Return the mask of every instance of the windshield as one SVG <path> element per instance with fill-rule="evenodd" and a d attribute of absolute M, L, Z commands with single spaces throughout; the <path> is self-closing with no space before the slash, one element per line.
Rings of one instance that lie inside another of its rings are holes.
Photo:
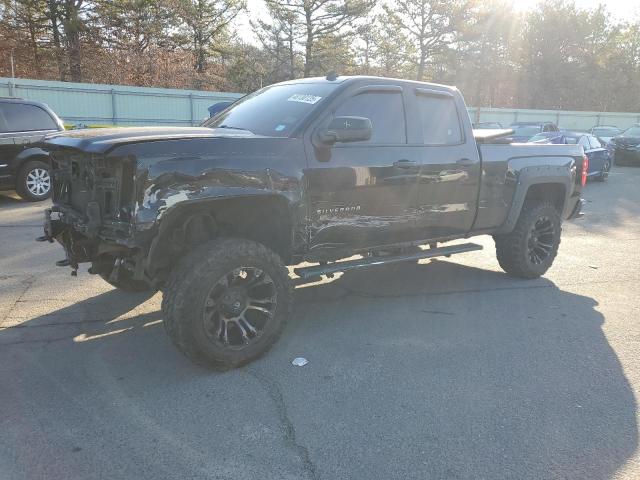
<path fill-rule="evenodd" d="M 525 137 L 531 137 L 539 133 L 542 128 L 538 125 L 512 125 L 511 127 L 514 131 L 514 136 Z"/>
<path fill-rule="evenodd" d="M 294 129 L 316 108 L 318 104 L 336 88 L 336 84 L 322 83 L 300 83 L 294 84 L 276 85 L 264 88 L 240 100 L 228 110 L 219 115 L 204 122 L 203 126 L 213 128 L 225 128 L 241 130 L 246 130 L 258 135 L 284 137 L 289 136 Z"/>
<path fill-rule="evenodd" d="M 636 138 L 640 137 L 640 127 L 631 127 L 622 133 L 623 138 L 624 137 L 631 137 Z"/>

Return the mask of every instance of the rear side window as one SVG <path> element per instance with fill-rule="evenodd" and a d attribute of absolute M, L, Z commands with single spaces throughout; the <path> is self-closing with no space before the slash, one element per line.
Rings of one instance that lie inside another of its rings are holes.
<path fill-rule="evenodd" d="M 354 116 L 365 117 L 371 120 L 373 129 L 371 139 L 366 142 L 357 142 L 361 143 L 386 144 L 399 144 L 406 143 L 405 117 L 402 97 L 401 93 L 377 92 L 366 92 L 347 99 L 336 111 L 334 116 Z"/>
<path fill-rule="evenodd" d="M 11 132 L 33 131 L 42 130 L 57 130 L 57 125 L 47 112 L 38 106 L 25 104 L 13 103 L 0 104 L 0 110 L 6 122 L 6 131 Z"/>
<path fill-rule="evenodd" d="M 423 142 L 428 145 L 445 145 L 458 144 L 462 142 L 462 134 L 454 98 L 424 95 L 417 95 L 416 97 L 422 125 L 423 137 Z"/>
<path fill-rule="evenodd" d="M 587 137 L 585 136 L 581 136 L 578 142 L 579 145 L 583 146 L 584 149 L 587 150 L 591 148 Z"/>

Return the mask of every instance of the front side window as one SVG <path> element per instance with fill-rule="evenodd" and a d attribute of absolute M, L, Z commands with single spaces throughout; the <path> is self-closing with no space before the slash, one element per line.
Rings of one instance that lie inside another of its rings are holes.
<path fill-rule="evenodd" d="M 362 143 L 383 144 L 397 144 L 406 143 L 405 117 L 402 97 L 401 93 L 379 92 L 366 92 L 346 99 L 336 110 L 333 116 L 355 116 L 368 118 L 371 120 L 373 129 L 371 139 L 366 142 L 358 142 Z"/>
<path fill-rule="evenodd" d="M 18 103 L 5 103 L 0 105 L 0 109 L 5 120 L 7 132 L 18 132 L 48 130 L 57 130 L 57 125 L 48 113 L 38 106 Z"/>
<path fill-rule="evenodd" d="M 202 126 L 213 128 L 223 128 L 235 130 L 245 130 L 258 135 L 281 137 L 288 137 L 318 106 L 336 87 L 336 84 L 306 83 L 274 85 L 258 91 L 241 99 L 224 112 L 204 122 Z"/>
<path fill-rule="evenodd" d="M 422 124 L 423 138 L 424 143 L 428 145 L 447 145 L 458 144 L 462 142 L 462 133 L 454 99 L 449 97 L 444 97 L 424 95 L 417 95 L 416 98 Z"/>

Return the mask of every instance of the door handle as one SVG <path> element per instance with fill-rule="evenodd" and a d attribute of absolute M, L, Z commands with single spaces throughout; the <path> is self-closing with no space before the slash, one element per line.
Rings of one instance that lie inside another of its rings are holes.
<path fill-rule="evenodd" d="M 470 166 L 474 164 L 474 161 L 468 158 L 462 158 L 456 161 L 457 164 L 463 166 Z"/>
<path fill-rule="evenodd" d="M 393 163 L 393 166 L 397 168 L 410 168 L 414 167 L 418 165 L 417 162 L 408 160 L 406 159 L 402 159 Z"/>

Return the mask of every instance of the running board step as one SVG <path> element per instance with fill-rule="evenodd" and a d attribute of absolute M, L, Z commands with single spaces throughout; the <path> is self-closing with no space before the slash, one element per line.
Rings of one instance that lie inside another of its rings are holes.
<path fill-rule="evenodd" d="M 294 269 L 295 274 L 304 279 L 366 267 L 404 262 L 416 261 L 421 259 L 445 256 L 473 251 L 482 250 L 483 246 L 472 243 L 467 243 L 465 244 L 448 246 L 436 248 L 431 248 L 410 254 L 372 257 L 365 257 L 361 259 L 340 262 L 336 262 L 308 267 Z"/>

